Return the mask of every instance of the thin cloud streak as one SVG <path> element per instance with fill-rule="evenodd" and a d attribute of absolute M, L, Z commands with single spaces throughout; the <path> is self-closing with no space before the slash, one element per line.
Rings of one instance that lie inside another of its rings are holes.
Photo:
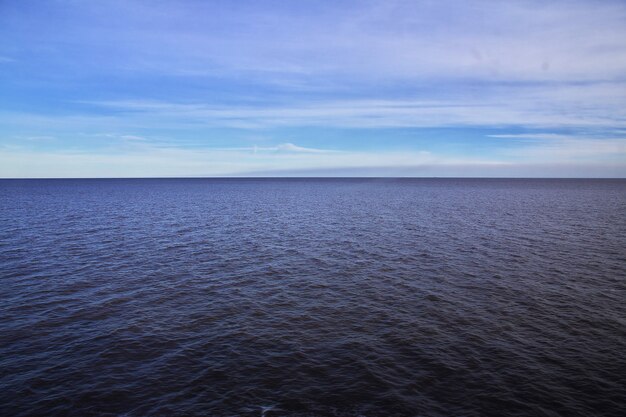
<path fill-rule="evenodd" d="M 210 177 L 233 176 L 365 176 L 376 177 L 381 176 L 496 177 L 626 177 L 626 163 L 572 163 L 556 162 L 515 163 L 505 162 L 438 159 L 428 155 L 412 154 L 398 154 L 346 155 L 346 159 L 318 161 L 309 159 L 267 160 L 249 160 L 246 155 L 229 156 L 219 152 L 209 154 L 170 149 L 158 152 L 129 154 L 109 154 L 24 152 L 17 150 L 6 150 L 0 153 L 0 178 L 76 178 L 91 177 L 96 178 L 119 177 Z"/>
<path fill-rule="evenodd" d="M 262 176 L 267 175 L 290 176 L 330 176 L 344 174 L 351 176 L 408 176 L 415 175 L 438 176 L 542 176 L 573 177 L 580 176 L 613 177 L 626 175 L 626 157 L 600 163 L 588 157 L 614 153 L 626 156 L 625 142 L 615 143 L 605 142 L 599 147 L 580 141 L 574 143 L 560 142 L 556 145 L 531 146 L 516 152 L 516 157 L 532 155 L 534 162 L 530 163 L 524 157 L 516 161 L 462 157 L 455 158 L 424 151 L 382 152 L 345 151 L 337 152 L 305 148 L 290 144 L 275 147 L 255 148 L 211 149 L 186 150 L 173 147 L 156 147 L 140 141 L 122 151 L 114 149 L 107 152 L 67 151 L 37 151 L 11 146 L 0 149 L 0 177 L 111 177 L 192 176 Z"/>
<path fill-rule="evenodd" d="M 552 160 L 563 161 L 610 159 L 626 163 L 626 136 L 618 137 L 605 137 L 601 136 L 589 137 L 584 134 L 574 135 L 547 133 L 524 133 L 520 134 L 497 134 L 487 135 L 490 137 L 522 141 L 525 145 L 509 151 L 509 155 L 535 161 L 548 161 Z"/>
<path fill-rule="evenodd" d="M 341 152 L 336 150 L 312 148 L 298 146 L 292 143 L 283 143 L 276 146 L 257 146 L 247 147 L 225 148 L 216 148 L 215 151 L 231 151 L 236 152 L 243 151 L 247 151 L 255 153 L 264 152 L 270 152 L 275 153 L 279 152 L 290 153 L 321 154 Z"/>
<path fill-rule="evenodd" d="M 626 127 L 626 83 L 601 84 L 565 87 L 533 87 L 522 91 L 510 88 L 492 91 L 479 98 L 463 97 L 422 100 L 392 99 L 382 100 L 318 100 L 311 102 L 293 102 L 283 105 L 247 106 L 243 104 L 226 106 L 199 102 L 192 103 L 134 100 L 93 102 L 88 104 L 114 109 L 131 120 L 146 116 L 172 123 L 195 123 L 243 128 L 264 128 L 278 126 L 320 126 L 385 128 L 392 127 L 491 126 L 513 125 L 535 127 L 602 127 Z"/>
<path fill-rule="evenodd" d="M 0 177 L 44 177 L 51 176 L 46 172 L 54 172 L 56 177 L 104 177 L 112 175 L 117 177 L 136 176 L 212 176 L 235 175 L 245 172 L 275 169 L 280 167 L 289 169 L 331 167 L 347 167 L 363 164 L 370 166 L 425 163 L 436 163 L 438 159 L 425 152 L 389 152 L 379 153 L 357 152 L 329 152 L 299 147 L 295 145 L 273 147 L 271 151 L 254 152 L 254 148 L 238 149 L 204 149 L 186 150 L 168 147 L 155 147 L 148 145 L 138 144 L 123 152 L 115 151 L 94 153 L 82 151 L 72 151 L 41 152 L 14 147 L 5 147 L 0 150 Z"/>

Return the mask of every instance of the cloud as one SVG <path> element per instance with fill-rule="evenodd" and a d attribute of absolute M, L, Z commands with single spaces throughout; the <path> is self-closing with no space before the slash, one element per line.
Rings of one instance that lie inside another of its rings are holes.
<path fill-rule="evenodd" d="M 342 167 L 373 166 L 411 165 L 425 163 L 436 163 L 443 160 L 425 152 L 416 151 L 398 152 L 365 152 L 361 151 L 337 152 L 306 148 L 291 144 L 284 144 L 272 147 L 257 148 L 254 153 L 254 147 L 225 149 L 219 148 L 186 149 L 164 146 L 156 146 L 142 143 L 132 147 L 93 151 L 75 150 L 40 151 L 12 145 L 0 147 L 0 177 L 101 177 L 114 176 L 118 177 L 135 176 L 208 176 L 239 175 L 245 172 L 285 169 L 312 169 Z"/>
<path fill-rule="evenodd" d="M 498 138 L 520 140 L 526 144 L 506 151 L 507 155 L 526 160 L 539 161 L 567 162 L 584 160 L 601 161 L 613 160 L 617 162 L 626 163 L 626 137 L 591 137 L 583 135 L 575 135 L 548 133 L 524 133 L 520 134 L 493 134 L 487 136 Z"/>
<path fill-rule="evenodd" d="M 135 135 L 122 135 L 118 137 L 120 138 L 127 141 L 147 141 L 148 139 L 144 137 Z"/>
<path fill-rule="evenodd" d="M 313 153 L 324 153 L 331 152 L 328 150 L 318 149 L 314 148 L 310 148 L 298 146 L 291 143 L 284 143 L 277 146 L 276 149 L 277 151 L 290 152 Z"/>
<path fill-rule="evenodd" d="M 472 158 L 450 158 L 417 151 L 395 152 L 361 152 L 319 153 L 267 152 L 255 153 L 248 150 L 225 150 L 209 149 L 189 150 L 145 146 L 127 149 L 123 152 L 33 151 L 5 145 L 0 151 L 0 178 L 91 177 L 192 177 L 215 176 L 422 176 L 553 177 L 626 177 L 626 162 L 622 161 L 599 163 L 593 161 L 574 163 L 570 162 L 538 161 L 505 162 Z"/>
<path fill-rule="evenodd" d="M 218 148 L 215 150 L 237 152 L 242 151 L 247 151 L 255 153 L 265 152 L 278 153 L 278 152 L 285 153 L 299 153 L 312 154 L 329 153 L 340 152 L 335 150 L 312 148 L 298 146 L 292 143 L 284 143 L 274 146 L 258 146 L 246 147 L 224 148 Z"/>
<path fill-rule="evenodd" d="M 613 127 L 626 127 L 626 82 L 571 85 L 485 88 L 475 91 L 471 89 L 442 95 L 433 94 L 429 98 L 417 99 L 397 98 L 375 99 L 323 99 L 295 100 L 280 104 L 247 103 L 225 104 L 202 102 L 175 102 L 148 100 L 127 100 L 88 102 L 88 105 L 114 110 L 116 115 L 136 121 L 146 118 L 154 119 L 159 123 L 199 124 L 253 129 L 260 128 L 288 126 L 324 126 L 366 128 L 459 126 L 486 126 Z"/>
<path fill-rule="evenodd" d="M 491 134 L 486 136 L 495 138 L 516 139 L 524 139 L 557 140 L 565 140 L 570 139 L 573 137 L 570 135 L 551 133 L 525 133 L 521 134 Z"/>
<path fill-rule="evenodd" d="M 153 30 L 159 19 L 150 24 L 148 32 L 155 38 L 143 38 L 144 46 L 161 42 L 163 55 L 152 58 L 153 68 L 173 69 L 162 64 L 173 61 L 177 67 L 199 68 L 203 64 L 212 71 L 229 71 L 286 73 L 311 78 L 311 74 L 331 74 L 370 79 L 456 78 L 461 77 L 509 80 L 592 80 L 622 77 L 626 69 L 626 31 L 623 24 L 626 13 L 626 6 L 617 2 L 603 2 L 590 7 L 588 2 L 515 2 L 497 3 L 481 1 L 471 3 L 390 1 L 384 4 L 357 2 L 347 8 L 328 5 L 313 19 L 307 7 L 276 7 L 266 10 L 248 6 L 235 10 L 226 7 L 221 16 L 224 22 L 203 27 L 192 24 L 195 20 L 190 14 L 204 15 L 202 7 L 190 7 L 186 16 L 192 23 L 187 30 L 177 27 L 162 34 Z M 169 10 L 173 5 L 167 3 L 162 7 Z M 220 31 L 219 37 L 208 26 Z"/>
<path fill-rule="evenodd" d="M 106 6 L 93 2 L 73 3 L 71 8 L 52 4 L 42 8 L 41 13 L 25 14 L 24 9 L 6 7 L 4 25 L 15 44 L 34 39 L 39 44 L 62 46 L 71 43 L 85 53 L 58 60 L 59 64 L 91 68 L 104 65 L 111 71 L 166 74 L 176 76 L 210 76 L 237 77 L 243 74 L 277 80 L 285 76 L 315 83 L 328 74 L 350 80 L 439 79 L 470 78 L 492 80 L 594 80 L 621 79 L 626 71 L 626 5 L 618 1 L 513 1 L 501 2 L 483 1 L 463 2 L 455 1 L 417 2 L 409 0 L 286 3 L 240 2 L 236 6 L 229 3 L 164 1 L 154 4 L 136 0 L 106 2 Z M 39 28 L 36 33 L 11 30 L 20 25 Z M 55 25 L 49 16 L 64 17 L 64 26 Z M 92 60 L 103 55 L 109 59 Z"/>
<path fill-rule="evenodd" d="M 281 170 L 254 171 L 241 174 L 241 176 L 264 177 L 394 177 L 453 177 L 520 178 L 622 178 L 626 176 L 626 164 L 614 163 L 610 164 L 584 163 L 586 164 L 558 163 L 459 163 L 446 164 L 421 164 L 402 166 L 374 166 Z"/>

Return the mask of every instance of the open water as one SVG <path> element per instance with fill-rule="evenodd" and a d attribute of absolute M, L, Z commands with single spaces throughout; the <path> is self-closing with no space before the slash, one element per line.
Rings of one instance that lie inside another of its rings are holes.
<path fill-rule="evenodd" d="M 0 413 L 4 416 L 367 416 L 625 416 L 626 412 L 626 180 L 366 179 L 149 179 L 143 180 L 0 180 Z"/>

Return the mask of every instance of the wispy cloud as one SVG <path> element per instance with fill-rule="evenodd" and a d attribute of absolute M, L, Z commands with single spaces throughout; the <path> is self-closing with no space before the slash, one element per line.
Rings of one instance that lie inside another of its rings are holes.
<path fill-rule="evenodd" d="M 106 6 L 89 3 L 74 5 L 75 22 L 61 31 L 43 30 L 50 41 L 87 43 L 118 57 L 111 65 L 134 71 L 161 71 L 179 75 L 225 74 L 234 71 L 291 74 L 309 77 L 313 74 L 342 74 L 367 78 L 469 77 L 527 80 L 601 79 L 622 77 L 626 68 L 625 28 L 623 24 L 626 12 L 623 2 L 584 2 L 555 1 L 550 3 L 534 1 L 489 2 L 417 2 L 405 0 L 383 2 L 354 1 L 341 4 L 326 2 L 268 7 L 262 3 L 244 3 L 236 7 L 226 4 L 215 14 L 212 3 L 167 1 L 149 5 L 139 1 L 114 2 Z"/>
<path fill-rule="evenodd" d="M 234 152 L 247 151 L 255 153 L 264 152 L 268 152 L 275 153 L 279 152 L 284 153 L 294 153 L 317 154 L 324 154 L 338 152 L 340 151 L 305 147 L 296 145 L 292 143 L 283 143 L 275 146 L 258 146 L 246 147 L 224 148 L 215 149 L 221 151 L 232 151 Z"/>
<path fill-rule="evenodd" d="M 525 133 L 521 134 L 498 134 L 488 135 L 491 137 L 515 140 L 521 140 L 526 142 L 526 146 L 517 147 L 507 151 L 508 155 L 514 156 L 525 160 L 563 162 L 568 162 L 584 160 L 612 160 L 626 165 L 626 136 L 618 137 L 591 137 L 583 135 L 575 135 L 548 133 Z"/>
<path fill-rule="evenodd" d="M 175 177 L 194 176 L 430 176 L 473 176 L 580 177 L 617 177 L 626 175 L 626 163 L 621 162 L 599 163 L 591 161 L 575 164 L 565 161 L 507 162 L 469 158 L 453 158 L 434 155 L 428 152 L 342 152 L 336 153 L 252 152 L 248 149 L 242 150 L 222 150 L 214 149 L 190 150 L 141 146 L 122 153 L 118 152 L 31 151 L 9 146 L 0 150 L 0 177 L 152 177 L 171 176 Z"/>
<path fill-rule="evenodd" d="M 209 176 L 240 175 L 246 172 L 266 171 L 280 169 L 309 169 L 368 166 L 373 167 L 401 165 L 414 165 L 424 163 L 436 163 L 444 160 L 435 157 L 427 152 L 335 152 L 301 147 L 291 144 L 284 144 L 274 147 L 256 148 L 224 149 L 182 149 L 174 147 L 159 147 L 143 144 L 120 152 L 116 150 L 94 152 L 86 151 L 38 151 L 12 146 L 0 148 L 0 177 L 22 176 L 34 177 L 60 176 L 76 177 L 129 176 Z"/>
<path fill-rule="evenodd" d="M 120 138 L 124 140 L 131 141 L 144 141 L 149 140 L 146 138 L 141 136 L 133 135 L 121 135 Z"/>
<path fill-rule="evenodd" d="M 482 96 L 475 96 L 474 92 L 450 93 L 445 97 L 433 97 L 429 99 L 382 99 L 336 100 L 320 99 L 282 104 L 255 105 L 243 104 L 222 105 L 199 102 L 189 103 L 137 100 L 126 100 L 94 102 L 89 104 L 114 109 L 132 120 L 150 116 L 163 122 L 196 123 L 246 128 L 281 126 L 327 126 L 371 128 L 390 127 L 475 126 L 500 126 L 504 125 L 565 127 L 588 126 L 626 127 L 626 83 L 599 83 L 576 86 L 530 86 L 524 89 L 501 87 L 484 90 Z"/>

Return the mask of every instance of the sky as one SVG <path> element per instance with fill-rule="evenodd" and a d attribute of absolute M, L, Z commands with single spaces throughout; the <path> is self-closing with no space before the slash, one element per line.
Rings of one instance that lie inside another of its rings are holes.
<path fill-rule="evenodd" d="M 0 0 L 0 178 L 92 177 L 303 176 L 538 177 L 626 177 L 626 1 L 595 0 L 547 1 L 402 1 L 318 1 L 60 0 L 38 1 Z"/>

